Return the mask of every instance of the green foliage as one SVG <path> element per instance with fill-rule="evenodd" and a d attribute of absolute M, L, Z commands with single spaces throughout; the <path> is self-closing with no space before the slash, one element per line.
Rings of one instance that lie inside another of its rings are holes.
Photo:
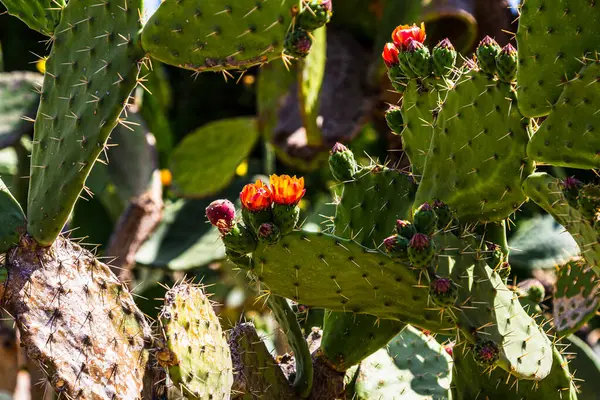
<path fill-rule="evenodd" d="M 11 73 L 0 73 L 0 146 L 5 147 L 15 142 L 17 142 L 21 135 L 31 129 L 31 124 L 23 119 L 24 116 L 33 117 L 39 101 L 39 96 L 35 90 L 42 86 L 42 76 L 36 73 L 24 72 L 13 72 Z"/>
<path fill-rule="evenodd" d="M 10 14 L 17 17 L 27 24 L 30 28 L 48 36 L 52 36 L 59 23 L 61 16 L 61 11 L 65 8 L 66 0 L 2 0 L 2 2 Z"/>
<path fill-rule="evenodd" d="M 19 204 L 14 198 L 4 183 L 0 179 L 0 253 L 5 253 L 12 247 L 18 244 L 20 235 L 24 233 L 26 224 L 25 216 Z"/>

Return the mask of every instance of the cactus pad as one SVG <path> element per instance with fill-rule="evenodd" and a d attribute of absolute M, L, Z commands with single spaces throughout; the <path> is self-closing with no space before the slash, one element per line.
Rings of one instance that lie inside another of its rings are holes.
<path fill-rule="evenodd" d="M 589 218 L 584 217 L 578 209 L 570 205 L 563 192 L 561 182 L 557 179 L 545 173 L 536 173 L 529 176 L 525 181 L 523 185 L 524 192 L 537 204 L 554 217 L 556 221 L 562 225 L 573 236 L 579 247 L 582 255 L 585 259 L 594 269 L 596 273 L 600 273 L 600 245 L 597 232 L 594 227 L 593 220 Z"/>
<path fill-rule="evenodd" d="M 17 17 L 27 24 L 30 28 L 48 36 L 52 36 L 56 27 L 59 22 L 62 10 L 65 6 L 66 0 L 1 0 L 10 14 Z"/>
<path fill-rule="evenodd" d="M 594 57 L 600 41 L 600 12 L 595 1 L 587 0 L 525 0 L 521 7 L 517 39 L 519 55 L 519 65 L 517 74 L 519 105 L 521 112 L 528 117 L 537 117 L 546 115 L 553 110 L 553 106 L 561 94 L 565 82 L 574 78 L 581 68 L 581 60 L 586 57 Z"/>
<path fill-rule="evenodd" d="M 139 14 L 142 0 L 107 0 L 102 3 L 92 4 L 82 0 L 71 0 L 63 11 L 61 21 L 56 30 L 51 54 L 46 63 L 46 71 L 40 104 L 34 129 L 34 146 L 31 158 L 31 174 L 28 204 L 28 231 L 40 244 L 50 245 L 61 231 L 83 187 L 90 170 L 105 144 L 136 83 L 137 63 L 141 57 L 137 36 L 140 27 Z"/>
<path fill-rule="evenodd" d="M 151 332 L 147 322 L 125 286 L 119 282 L 107 265 L 98 262 L 88 251 L 60 237 L 50 248 L 41 248 L 28 236 L 23 236 L 19 246 L 7 253 L 7 264 L 9 275 L 5 295 L 6 305 L 15 317 L 21 332 L 21 339 L 30 359 L 38 361 L 45 371 L 54 389 L 68 398 L 112 400 L 117 399 L 125 400 L 140 398 L 147 359 L 146 347 L 151 340 Z"/>
<path fill-rule="evenodd" d="M 0 179 L 0 253 L 5 253 L 12 247 L 17 244 L 18 244 L 20 235 L 25 232 L 26 223 L 25 216 L 21 207 L 12 195 L 4 183 Z"/>
<path fill-rule="evenodd" d="M 590 169 L 595 168 L 600 168 L 600 136 L 597 131 L 600 127 L 600 62 L 591 62 L 575 75 L 573 79 L 561 86 L 564 90 L 547 118 L 533 137 L 527 148 L 528 155 L 534 160 L 559 166 Z"/>
<path fill-rule="evenodd" d="M 582 260 L 574 260 L 558 268 L 558 272 L 555 287 L 553 309 L 554 322 L 556 330 L 561 337 L 575 332 L 596 314 L 596 312 L 600 306 L 600 284 L 597 274 Z"/>
<path fill-rule="evenodd" d="M 190 399 L 200 399 L 227 398 L 233 385 L 232 362 L 228 345 L 222 331 L 221 326 L 210 301 L 203 291 L 202 287 L 186 283 L 182 283 L 169 290 L 165 295 L 165 303 L 160 313 L 160 319 L 163 335 L 166 340 L 166 347 L 159 353 L 170 355 L 163 358 L 169 360 L 167 364 L 170 379 L 183 395 Z"/>
<path fill-rule="evenodd" d="M 525 197 L 521 189 L 521 183 L 533 169 L 532 163 L 528 161 L 525 152 L 529 137 L 527 120 L 522 117 L 517 108 L 515 95 L 510 85 L 493 79 L 473 67 L 471 71 L 462 73 L 453 89 L 449 91 L 438 117 L 423 176 L 416 197 L 416 205 L 439 198 L 456 211 L 456 216 L 463 223 L 476 220 L 490 221 L 503 219 L 518 209 Z"/>
<path fill-rule="evenodd" d="M 298 0 L 269 1 L 265 0 L 239 0 L 235 2 L 222 0 L 193 1 L 165 0 L 147 23 L 142 33 L 142 43 L 145 50 L 153 57 L 165 63 L 183 68 L 199 71 L 234 69 L 243 69 L 281 57 L 285 37 L 299 8 Z"/>

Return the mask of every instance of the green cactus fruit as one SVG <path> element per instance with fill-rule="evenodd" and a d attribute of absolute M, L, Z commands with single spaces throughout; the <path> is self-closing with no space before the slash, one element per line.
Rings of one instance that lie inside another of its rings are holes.
<path fill-rule="evenodd" d="M 498 268 L 504 261 L 504 254 L 500 246 L 494 243 L 489 242 L 486 244 L 487 250 L 487 262 L 490 267 L 494 269 Z"/>
<path fill-rule="evenodd" d="M 410 66 L 408 53 L 405 51 L 400 51 L 398 58 L 399 62 L 399 66 L 404 76 L 405 76 L 410 79 L 417 78 L 419 78 L 418 77 L 417 73 L 413 70 L 411 66 Z"/>
<path fill-rule="evenodd" d="M 536 279 L 528 279 L 523 281 L 518 284 L 518 291 L 530 301 L 536 304 L 538 304 L 542 302 L 546 296 L 545 289 L 542 283 Z"/>
<path fill-rule="evenodd" d="M 497 266 L 494 270 L 499 275 L 502 280 L 506 283 L 509 278 L 510 278 L 512 270 L 510 265 L 509 262 L 503 262 Z"/>
<path fill-rule="evenodd" d="M 485 367 L 489 367 L 494 365 L 499 359 L 499 353 L 500 351 L 498 345 L 494 341 L 485 339 L 479 339 L 475 344 L 472 351 L 475 362 L 481 366 Z"/>
<path fill-rule="evenodd" d="M 450 307 L 454 305 L 458 297 L 458 288 L 456 284 L 450 278 L 440 277 L 435 277 L 430 283 L 429 290 L 429 294 L 434 304 L 435 304 L 441 307 Z"/>
<path fill-rule="evenodd" d="M 564 336 L 576 332 L 594 316 L 600 307 L 600 281 L 597 275 L 583 259 L 576 259 L 558 268 L 553 301 L 553 314 L 555 327 L 560 336 Z"/>
<path fill-rule="evenodd" d="M 578 199 L 577 197 L 578 204 L 578 208 L 581 213 L 585 218 L 592 219 L 596 213 L 600 208 L 600 186 L 594 185 L 585 185 L 579 190 Z"/>
<path fill-rule="evenodd" d="M 286 400 L 294 397 L 294 393 L 287 379 L 262 340 L 251 322 L 236 324 L 230 333 L 228 341 L 232 359 L 234 380 L 231 392 L 243 398 L 267 398 L 275 400 Z"/>
<path fill-rule="evenodd" d="M 65 8 L 66 0 L 1 0 L 9 14 L 17 17 L 27 24 L 28 27 L 41 33 L 48 36 L 52 36 L 60 20 L 62 10 Z"/>
<path fill-rule="evenodd" d="M 432 51 L 433 71 L 437 77 L 445 77 L 449 76 L 454 69 L 455 64 L 457 56 L 457 52 L 452 44 L 449 39 L 446 38 L 441 41 L 434 47 Z"/>
<path fill-rule="evenodd" d="M 284 52 L 289 55 L 296 58 L 305 58 L 309 53 L 312 46 L 312 39 L 310 33 L 305 30 L 300 28 L 296 28 L 296 29 L 288 31 L 285 37 L 284 44 Z"/>
<path fill-rule="evenodd" d="M 264 223 L 259 226 L 257 232 L 258 240 L 264 244 L 271 245 L 276 244 L 280 240 L 281 236 L 281 232 L 279 228 L 275 224 L 271 223 Z"/>
<path fill-rule="evenodd" d="M 518 59 L 517 50 L 509 43 L 504 47 L 496 57 L 496 71 L 500 80 L 507 83 L 510 83 L 514 81 L 516 77 Z"/>
<path fill-rule="evenodd" d="M 432 207 L 428 202 L 424 202 L 423 204 L 418 207 L 413 216 L 413 223 L 415 228 L 417 232 L 427 235 L 431 236 L 436 228 L 437 222 L 436 215 Z"/>
<path fill-rule="evenodd" d="M 249 253 L 255 250 L 257 242 L 253 234 L 244 226 L 240 224 L 234 224 L 233 226 L 225 231 L 222 231 L 222 239 L 226 249 L 242 254 Z"/>
<path fill-rule="evenodd" d="M 583 183 L 574 177 L 566 177 L 561 183 L 562 190 L 565 198 L 570 206 L 575 208 L 578 207 L 578 200 L 579 192 L 583 185 Z"/>
<path fill-rule="evenodd" d="M 517 111 L 515 94 L 511 85 L 498 81 L 476 69 L 464 71 L 454 88 L 448 93 L 436 120 L 431 146 L 427 149 L 427 158 L 416 198 L 416 204 L 433 199 L 442 199 L 454 212 L 457 219 L 462 223 L 503 220 L 518 209 L 526 197 L 521 188 L 521 182 L 533 171 L 533 163 L 526 155 L 526 147 L 529 140 L 528 121 Z"/>
<path fill-rule="evenodd" d="M 406 58 L 411 68 L 419 78 L 425 78 L 431 74 L 431 56 L 428 48 L 418 41 L 412 40 L 407 47 L 406 53 Z"/>
<path fill-rule="evenodd" d="M 497 42 L 489 36 L 485 36 L 481 41 L 478 46 L 476 50 L 477 60 L 479 68 L 484 72 L 488 74 L 492 75 L 496 73 L 496 58 L 501 53 L 501 49 Z"/>
<path fill-rule="evenodd" d="M 336 143 L 330 152 L 329 161 L 330 170 L 334 178 L 340 182 L 344 182 L 352 180 L 358 171 L 359 167 L 355 160 L 354 153 L 341 143 Z"/>
<path fill-rule="evenodd" d="M 229 348 L 218 319 L 213 309 L 211 302 L 204 292 L 202 287 L 183 282 L 170 289 L 164 296 L 165 301 L 159 315 L 159 319 L 163 337 L 165 342 L 159 352 L 158 360 L 165 359 L 164 365 L 168 370 L 170 379 L 186 398 L 197 400 L 203 399 L 228 398 L 233 383 L 232 362 Z"/>
<path fill-rule="evenodd" d="M 273 216 L 272 210 L 269 206 L 269 208 L 259 211 L 251 211 L 246 208 L 242 208 L 242 213 L 241 211 L 243 221 L 246 227 L 251 227 L 252 231 L 257 234 L 260 226 L 264 223 L 272 223 L 274 219 Z"/>
<path fill-rule="evenodd" d="M 408 253 L 408 249 L 410 240 L 405 237 L 396 234 L 384 239 L 383 244 L 386 252 L 393 258 L 403 262 L 409 262 Z"/>
<path fill-rule="evenodd" d="M 297 0 L 270 1 L 240 0 L 233 3 L 223 0 L 198 3 L 188 1 L 168 0 L 161 3 L 158 9 L 147 22 L 142 33 L 142 45 L 149 55 L 167 64 L 197 71 L 217 71 L 229 69 L 243 69 L 270 61 L 281 57 L 286 34 L 290 29 L 298 4 Z"/>
<path fill-rule="evenodd" d="M 394 89 L 399 93 L 404 93 L 409 82 L 409 78 L 405 74 L 400 65 L 395 65 L 388 69 L 387 75 Z"/>
<path fill-rule="evenodd" d="M 325 25 L 330 21 L 332 14 L 332 0 L 311 0 L 302 4 L 304 5 L 297 18 L 297 26 L 307 31 L 313 31 Z"/>
<path fill-rule="evenodd" d="M 12 195 L 1 179 L 0 181 L 0 253 L 5 253 L 11 248 L 18 244 L 20 236 L 24 233 L 26 228 L 26 220 L 22 208 Z"/>
<path fill-rule="evenodd" d="M 117 279 L 108 266 L 98 261 L 90 252 L 59 236 L 51 247 L 40 247 L 30 236 L 23 236 L 19 245 L 7 252 L 6 261 L 9 276 L 4 293 L 5 306 L 16 320 L 21 333 L 21 344 L 26 348 L 29 358 L 39 364 L 60 397 L 88 399 L 113 399 L 122 400 L 139 398 L 142 390 L 152 333 L 150 327 L 143 314 L 138 308 L 126 286 Z"/>
<path fill-rule="evenodd" d="M 442 201 L 435 199 L 432 208 L 436 218 L 436 228 L 439 230 L 444 230 L 450 228 L 453 222 L 453 213 L 451 209 Z"/>
<path fill-rule="evenodd" d="M 585 216 L 578 207 L 572 207 L 567 200 L 563 191 L 563 185 L 561 181 L 545 173 L 536 173 L 529 176 L 525 181 L 523 185 L 524 192 L 537 204 L 554 217 L 554 219 L 566 229 L 577 243 L 580 249 L 584 249 L 581 254 L 597 273 L 600 274 L 600 248 L 599 237 L 594 227 L 593 217 Z"/>
<path fill-rule="evenodd" d="M 529 157 L 537 161 L 564 167 L 589 169 L 600 167 L 600 139 L 597 132 L 600 127 L 600 115 L 598 111 L 600 103 L 600 84 L 598 78 L 600 74 L 600 61 L 589 62 L 569 80 L 557 85 L 563 92 L 552 106 L 552 111 L 533 136 L 527 150 Z M 544 101 L 539 105 L 544 106 L 548 103 Z M 545 68 L 535 68 L 541 71 Z"/>
<path fill-rule="evenodd" d="M 391 131 L 397 134 L 400 134 L 404 128 L 404 123 L 402 115 L 401 108 L 393 105 L 392 104 L 386 112 L 385 116 L 387 124 Z"/>
<path fill-rule="evenodd" d="M 296 205 L 275 204 L 272 209 L 274 224 L 279 228 L 281 235 L 286 235 L 293 231 L 299 221 L 300 215 L 300 207 Z"/>
<path fill-rule="evenodd" d="M 416 232 L 417 232 L 414 225 L 410 222 L 405 220 L 397 220 L 395 225 L 394 232 L 403 237 L 409 240 L 413 237 Z"/>
<path fill-rule="evenodd" d="M 420 233 L 416 233 L 409 242 L 408 251 L 408 257 L 411 264 L 418 268 L 425 268 L 431 263 L 435 256 L 435 245 L 428 235 Z"/>
<path fill-rule="evenodd" d="M 433 336 L 429 336 L 409 325 L 390 341 L 386 349 L 381 349 L 366 359 L 357 368 L 355 379 L 355 386 L 353 399 L 362 400 L 382 399 L 391 400 L 440 400 L 450 398 L 450 387 L 453 374 L 451 358 Z"/>
<path fill-rule="evenodd" d="M 518 29 L 516 37 L 519 54 L 519 67 L 517 72 L 519 107 L 524 115 L 532 118 L 546 115 L 556 109 L 555 103 L 561 95 L 565 84 L 576 78 L 581 68 L 581 61 L 586 58 L 595 58 L 600 40 L 600 15 L 595 1 L 585 0 L 562 0 L 558 1 L 538 0 L 526 0 L 521 3 Z M 554 129 L 558 132 L 564 130 L 557 123 Z M 565 119 L 559 118 L 555 121 L 565 123 Z M 562 143 L 559 148 L 566 150 Z M 573 102 L 574 106 L 579 102 Z"/>
<path fill-rule="evenodd" d="M 143 55 L 138 42 L 138 33 L 140 29 L 139 12 L 142 0 L 107 1 L 98 6 L 90 6 L 89 2 L 81 0 L 71 0 L 62 12 L 61 22 L 56 28 L 52 49 L 46 64 L 46 71 L 40 104 L 34 128 L 34 143 L 31 159 L 31 176 L 27 211 L 28 215 L 28 231 L 41 245 L 50 245 L 61 231 L 84 187 L 84 183 L 95 161 L 105 147 L 109 134 L 114 128 L 136 82 L 139 61 Z"/>
<path fill-rule="evenodd" d="M 380 319 L 376 319 L 369 315 L 363 315 L 350 313 L 326 312 L 323 325 L 323 336 L 321 340 L 321 352 L 329 362 L 329 366 L 340 372 L 344 372 L 360 362 L 384 346 L 407 325 L 399 321 Z"/>

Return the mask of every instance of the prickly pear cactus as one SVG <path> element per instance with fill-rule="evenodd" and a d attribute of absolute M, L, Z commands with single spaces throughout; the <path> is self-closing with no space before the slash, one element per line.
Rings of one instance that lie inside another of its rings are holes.
<path fill-rule="evenodd" d="M 61 15 L 61 11 L 65 8 L 66 0 L 2 0 L 2 2 L 8 10 L 8 13 L 17 17 L 27 24 L 30 28 L 48 36 L 52 36 L 59 22 Z"/>
<path fill-rule="evenodd" d="M 189 1 L 165 0 L 147 23 L 142 34 L 143 47 L 152 57 L 165 63 L 192 70 L 201 71 L 232 69 L 243 69 L 281 57 L 286 35 L 292 27 L 293 19 L 300 11 L 298 0 L 269 1 L 263 0 L 244 0 L 233 2 L 221 0 L 193 2 Z"/>
<path fill-rule="evenodd" d="M 119 282 L 108 266 L 98 261 L 86 250 L 64 238 L 58 238 L 51 247 L 41 247 L 28 236 L 23 236 L 19 246 L 9 251 L 6 263 L 9 275 L 6 283 L 4 299 L 20 330 L 22 343 L 26 347 L 28 356 L 39 363 L 55 391 L 69 398 L 90 399 L 135 399 L 140 397 L 148 354 L 147 350 L 152 340 L 150 328 L 144 316 L 135 304 L 126 286 Z"/>
<path fill-rule="evenodd" d="M 132 90 L 135 86 L 139 61 L 143 55 L 139 46 L 138 33 L 141 27 L 139 19 L 141 0 L 107 0 L 95 5 L 83 0 L 71 0 L 63 11 L 61 21 L 56 30 L 51 52 L 46 64 L 46 71 L 40 104 L 34 128 L 34 144 L 31 160 L 31 174 L 28 204 L 28 231 L 41 245 L 50 245 L 61 231 L 84 185 L 86 179 L 96 159 L 103 150 L 109 135 L 116 124 Z"/>
<path fill-rule="evenodd" d="M 157 354 L 158 361 L 168 368 L 168 374 L 175 387 L 185 396 L 190 399 L 228 399 L 233 384 L 232 361 L 228 344 L 223 334 L 221 326 L 210 301 L 203 291 L 203 287 L 186 283 L 181 283 L 169 290 L 165 295 L 165 303 L 160 313 L 161 335 L 165 341 L 164 347 Z"/>
<path fill-rule="evenodd" d="M 553 309 L 554 322 L 557 333 L 562 337 L 575 332 L 595 315 L 600 305 L 600 282 L 594 270 L 581 259 L 571 261 L 564 265 L 557 268 L 557 278 L 555 286 Z"/>

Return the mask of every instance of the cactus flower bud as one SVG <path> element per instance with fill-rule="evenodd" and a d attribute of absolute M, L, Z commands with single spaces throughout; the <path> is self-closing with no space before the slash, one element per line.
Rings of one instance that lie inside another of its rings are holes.
<path fill-rule="evenodd" d="M 275 225 L 271 223 L 264 223 L 259 226 L 258 232 L 258 237 L 260 242 L 267 244 L 276 244 L 279 240 L 281 235 L 279 228 Z"/>
<path fill-rule="evenodd" d="M 416 232 L 414 225 L 411 222 L 403 220 L 397 220 L 396 222 L 395 231 L 398 235 L 402 236 L 409 240 L 411 239 Z"/>
<path fill-rule="evenodd" d="M 480 339 L 475 344 L 473 352 L 473 356 L 476 362 L 481 365 L 487 367 L 493 365 L 499 358 L 499 348 L 497 344 L 493 341 L 484 339 Z"/>
<path fill-rule="evenodd" d="M 561 182 L 562 190 L 563 188 L 563 193 L 567 201 L 570 206 L 576 208 L 578 205 L 577 199 L 580 189 L 583 185 L 583 183 L 574 177 L 567 177 Z"/>
<path fill-rule="evenodd" d="M 383 244 L 386 251 L 391 257 L 399 259 L 401 261 L 408 262 L 408 255 L 407 251 L 409 242 L 408 239 L 398 235 L 393 235 L 383 240 Z"/>
<path fill-rule="evenodd" d="M 416 267 L 421 268 L 427 267 L 433 259 L 435 254 L 435 250 L 434 245 L 430 238 L 426 235 L 421 233 L 416 233 L 412 238 L 409 243 L 408 250 L 408 256 L 411 264 Z"/>
<path fill-rule="evenodd" d="M 332 14 L 332 4 L 331 0 L 312 0 L 304 2 L 304 6 L 297 19 L 297 26 L 307 31 L 312 31 L 321 27 L 328 23 L 330 21 Z"/>
<path fill-rule="evenodd" d="M 498 267 L 504 260 L 504 254 L 500 246 L 494 243 L 490 242 L 486 244 L 488 255 L 487 254 L 488 261 L 488 265 L 494 269 Z"/>
<path fill-rule="evenodd" d="M 217 226 L 220 231 L 229 229 L 233 225 L 235 216 L 235 207 L 231 201 L 224 199 L 212 201 L 205 211 L 208 219 L 213 226 Z"/>
<path fill-rule="evenodd" d="M 431 206 L 428 202 L 424 202 L 415 212 L 413 218 L 413 223 L 418 233 L 419 232 L 428 235 L 432 235 L 435 229 L 437 220 L 436 216 Z"/>
<path fill-rule="evenodd" d="M 420 42 L 415 40 L 410 39 L 408 43 L 406 53 L 406 57 L 409 64 L 411 68 L 416 74 L 419 78 L 424 78 L 430 75 L 431 71 L 430 53 L 427 47 Z"/>
<path fill-rule="evenodd" d="M 457 56 L 457 53 L 449 39 L 446 38 L 437 44 L 433 49 L 432 53 L 433 67 L 435 75 L 439 77 L 448 76 L 454 68 Z"/>
<path fill-rule="evenodd" d="M 386 111 L 385 116 L 387 124 L 391 131 L 397 134 L 401 134 L 404 128 L 403 116 L 402 115 L 401 108 L 393 105 Z"/>
<path fill-rule="evenodd" d="M 448 205 L 446 205 L 442 200 L 435 199 L 432 207 L 435 215 L 437 217 L 436 226 L 438 230 L 443 230 L 448 228 L 452 224 L 453 218 L 453 214 L 451 210 Z"/>
<path fill-rule="evenodd" d="M 391 68 L 399 64 L 398 55 L 399 55 L 399 51 L 393 43 L 386 43 L 382 53 L 382 57 L 387 67 Z"/>
<path fill-rule="evenodd" d="M 522 295 L 526 297 L 531 301 L 537 304 L 541 303 L 544 299 L 546 295 L 545 289 L 543 285 L 539 280 L 535 279 L 528 279 L 523 281 L 518 284 L 518 290 Z"/>
<path fill-rule="evenodd" d="M 500 52 L 496 57 L 496 67 L 498 76 L 501 81 L 505 82 L 510 83 L 515 80 L 517 71 L 517 66 L 518 58 L 517 51 L 511 44 L 507 44 Z"/>
<path fill-rule="evenodd" d="M 330 153 L 329 162 L 330 169 L 332 174 L 335 179 L 341 182 L 352 180 L 358 170 L 358 166 L 355 160 L 354 155 L 347 147 L 340 143 L 336 143 L 333 147 Z"/>
<path fill-rule="evenodd" d="M 488 36 L 485 36 L 481 41 L 476 51 L 477 59 L 479 67 L 482 71 L 488 74 L 493 75 L 496 71 L 496 58 L 500 52 L 501 48 L 495 40 Z"/>
<path fill-rule="evenodd" d="M 301 28 L 297 27 L 293 30 L 290 30 L 286 35 L 284 41 L 284 49 L 285 53 L 297 58 L 302 58 L 306 57 L 309 53 L 312 46 L 312 40 L 308 32 Z"/>
<path fill-rule="evenodd" d="M 509 263 L 507 262 L 502 262 L 498 268 L 497 266 L 494 270 L 498 273 L 502 280 L 506 282 L 510 276 L 511 272 L 511 267 Z"/>
<path fill-rule="evenodd" d="M 430 285 L 429 294 L 433 302 L 437 305 L 443 307 L 448 307 L 452 305 L 456 302 L 458 295 L 458 288 L 456 284 L 449 278 L 436 278 L 431 281 Z"/>
<path fill-rule="evenodd" d="M 423 43 L 426 37 L 425 27 L 423 21 L 420 26 L 413 24 L 412 26 L 406 25 L 402 25 L 395 28 L 392 34 L 392 39 L 394 43 L 399 50 L 405 50 L 409 44 L 410 41 L 414 40 L 418 42 Z"/>

